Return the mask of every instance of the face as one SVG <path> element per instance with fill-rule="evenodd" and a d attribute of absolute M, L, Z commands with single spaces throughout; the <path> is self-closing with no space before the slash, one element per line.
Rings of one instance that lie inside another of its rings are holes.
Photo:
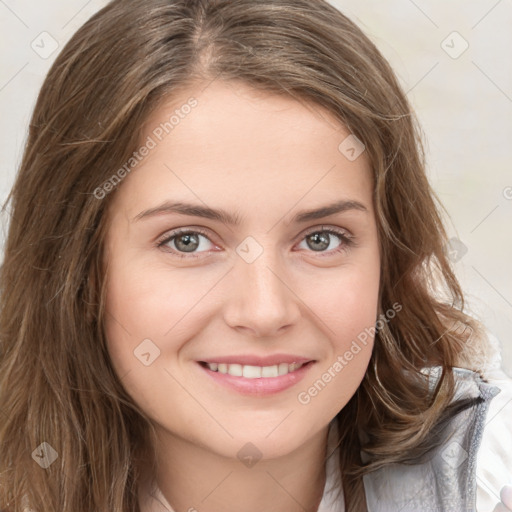
<path fill-rule="evenodd" d="M 111 361 L 125 389 L 149 417 L 160 434 L 171 440 L 187 441 L 216 454 L 234 458 L 245 443 L 253 443 L 266 458 L 289 454 L 324 429 L 355 393 L 367 369 L 374 339 L 368 336 L 363 344 L 357 337 L 375 324 L 377 318 L 380 262 L 376 223 L 372 202 L 372 178 L 366 154 L 350 151 L 350 133 L 324 109 L 285 97 L 259 92 L 245 85 L 215 81 L 206 88 L 191 89 L 156 110 L 146 124 L 140 161 L 124 179 L 110 206 L 106 256 L 108 265 L 106 330 Z"/>

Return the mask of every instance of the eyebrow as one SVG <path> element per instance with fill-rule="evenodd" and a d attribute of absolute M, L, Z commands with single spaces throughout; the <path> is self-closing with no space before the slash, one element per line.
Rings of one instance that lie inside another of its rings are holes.
<path fill-rule="evenodd" d="M 165 214 L 169 214 L 176 213 L 184 215 L 200 217 L 221 222 L 227 225 L 236 226 L 240 225 L 241 217 L 236 214 L 234 215 L 222 209 L 214 209 L 207 207 L 189 203 L 167 201 L 156 207 L 142 211 L 131 220 L 133 222 Z M 304 210 L 295 215 L 290 223 L 301 223 L 326 217 L 338 213 L 350 211 L 360 211 L 368 213 L 368 210 L 365 205 L 358 201 L 352 200 L 342 200 L 314 209 Z"/>

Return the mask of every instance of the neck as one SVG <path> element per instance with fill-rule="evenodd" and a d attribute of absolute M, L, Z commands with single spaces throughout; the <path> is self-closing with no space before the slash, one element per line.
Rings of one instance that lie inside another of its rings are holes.
<path fill-rule="evenodd" d="M 290 454 L 276 458 L 268 459 L 263 458 L 251 467 L 246 467 L 237 459 L 222 457 L 186 440 L 172 436 L 169 432 L 159 433 L 157 451 L 158 455 L 156 479 L 159 489 L 176 512 L 226 512 L 244 510 L 244 512 L 283 512 L 317 512 L 323 494 L 326 476 L 325 467 L 328 427 L 326 427 Z"/>

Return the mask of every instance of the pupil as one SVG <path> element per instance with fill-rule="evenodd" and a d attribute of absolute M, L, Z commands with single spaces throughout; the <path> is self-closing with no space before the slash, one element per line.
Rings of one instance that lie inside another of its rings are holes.
<path fill-rule="evenodd" d="M 197 237 L 196 235 L 188 234 L 184 234 L 177 238 L 177 246 L 179 246 L 181 242 L 185 245 L 181 248 L 185 250 L 187 252 L 191 252 L 197 248 Z M 196 244 L 196 246 L 193 245 Z"/>
<path fill-rule="evenodd" d="M 319 243 L 323 246 L 319 249 L 325 249 L 329 244 L 329 239 L 327 235 L 319 233 L 315 233 L 310 236 L 310 240 L 311 240 L 315 243 L 321 242 Z M 316 249 L 313 245 L 313 250 L 319 250 L 317 245 Z"/>

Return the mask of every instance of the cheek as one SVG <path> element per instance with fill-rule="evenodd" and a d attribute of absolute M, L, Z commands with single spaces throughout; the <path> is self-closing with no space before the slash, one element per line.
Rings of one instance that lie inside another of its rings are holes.
<path fill-rule="evenodd" d="M 172 397 L 173 406 L 187 408 L 187 397 L 181 391 L 168 372 L 174 373 L 180 352 L 190 338 L 201 330 L 201 301 L 222 274 L 215 272 L 205 273 L 198 277 L 198 272 L 188 272 L 170 269 L 119 250 L 111 261 L 107 285 L 105 329 L 110 360 L 124 388 L 150 417 L 157 418 L 161 412 L 162 405 Z"/>
<path fill-rule="evenodd" d="M 135 258 L 123 258 L 119 256 L 111 260 L 107 284 L 105 327 L 109 355 L 119 377 L 129 373 L 134 374 L 144 366 L 152 367 L 169 351 L 162 346 L 163 333 L 168 332 L 176 322 L 181 308 L 178 295 L 171 293 L 164 285 L 153 278 L 153 273 L 148 271 L 148 267 L 143 264 L 135 264 Z M 170 311 L 176 312 L 173 316 L 168 315 Z"/>
<path fill-rule="evenodd" d="M 333 416 L 343 408 L 356 391 L 364 376 L 372 353 L 378 309 L 378 302 L 380 269 L 378 257 L 371 253 L 364 264 L 348 266 L 336 270 L 327 279 L 317 280 L 313 293 L 309 293 L 308 304 L 320 320 L 315 323 L 322 327 L 329 344 L 329 350 L 324 353 L 325 357 L 320 361 L 308 381 L 303 383 L 297 397 L 298 403 L 320 416 Z"/>
<path fill-rule="evenodd" d="M 319 422 L 324 424 L 329 421 L 342 410 L 357 390 L 366 372 L 372 351 L 373 341 L 371 337 L 363 343 L 354 343 L 349 345 L 346 350 L 338 352 L 318 366 L 312 374 L 310 379 L 301 386 L 296 398 L 299 405 L 306 413 L 318 419 Z"/>
<path fill-rule="evenodd" d="M 359 309 L 347 307 L 338 316 L 338 320 L 330 322 L 334 331 L 330 337 L 330 348 L 322 359 L 317 363 L 308 379 L 301 386 L 297 394 L 297 402 L 308 409 L 312 415 L 325 420 L 334 417 L 348 402 L 357 390 L 366 373 L 373 349 L 375 330 L 375 321 L 376 307 L 367 308 L 363 303 Z"/>
<path fill-rule="evenodd" d="M 322 321 L 316 324 L 322 325 L 326 336 L 331 342 L 332 347 L 339 351 L 344 351 L 357 336 L 367 328 L 374 326 L 377 319 L 380 271 L 379 261 L 377 255 L 369 253 L 367 258 L 356 263 L 349 263 L 336 269 L 332 269 L 320 278 L 316 279 L 313 288 L 310 283 L 304 282 L 303 294 L 308 305 Z"/>
<path fill-rule="evenodd" d="M 113 265 L 107 288 L 105 329 L 109 356 L 116 373 L 126 391 L 151 419 L 161 419 L 163 407 L 172 396 L 172 406 L 182 410 L 187 410 L 187 398 L 173 383 L 172 378 L 168 372 L 182 344 L 183 334 L 178 333 L 181 328 L 180 319 L 184 317 L 188 308 L 183 296 L 168 286 L 166 281 L 155 279 L 145 265 L 134 267 Z"/>
<path fill-rule="evenodd" d="M 116 355 L 123 356 L 129 349 L 134 350 L 144 339 L 150 339 L 161 349 L 162 355 L 173 349 L 172 340 L 179 339 L 183 334 L 188 317 L 200 301 L 206 290 L 212 286 L 208 278 L 203 279 L 192 273 L 185 275 L 177 271 L 158 268 L 152 263 L 133 259 L 131 262 L 113 262 L 107 285 L 106 309 L 108 313 L 106 320 L 109 343 Z M 199 287 L 198 282 L 203 283 Z"/>

